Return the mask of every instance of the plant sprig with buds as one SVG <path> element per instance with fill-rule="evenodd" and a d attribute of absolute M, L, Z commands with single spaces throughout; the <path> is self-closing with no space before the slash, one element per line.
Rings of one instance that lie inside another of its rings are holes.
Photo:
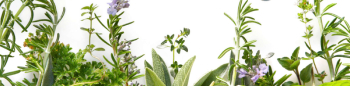
<path fill-rule="evenodd" d="M 187 37 L 188 37 L 190 33 L 190 29 L 186 28 L 184 28 L 178 36 L 174 39 L 174 34 L 165 36 L 165 40 L 161 43 L 162 44 L 158 46 L 158 48 L 162 48 L 169 47 L 169 46 L 164 44 L 169 43 L 170 45 L 170 51 L 174 52 L 173 53 L 173 64 L 172 62 L 171 67 L 174 69 L 170 71 L 173 72 L 175 73 L 171 73 L 174 79 L 177 74 L 179 70 L 182 66 L 182 64 L 178 64 L 177 60 L 176 62 L 175 59 L 175 50 L 179 55 L 182 50 L 188 52 L 188 50 L 187 46 L 184 45 L 185 40 L 183 39 Z"/>

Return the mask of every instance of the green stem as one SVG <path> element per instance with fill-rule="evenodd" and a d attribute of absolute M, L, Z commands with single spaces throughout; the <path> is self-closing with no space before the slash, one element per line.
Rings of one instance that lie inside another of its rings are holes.
<path fill-rule="evenodd" d="M 323 34 L 323 24 L 321 16 L 316 16 L 318 21 L 321 34 Z"/>
<path fill-rule="evenodd" d="M 89 35 L 89 47 L 91 44 L 91 40 L 92 28 L 92 12 L 89 13 L 91 13 L 90 16 L 90 22 Z"/>
<path fill-rule="evenodd" d="M 317 74 L 320 74 L 315 63 L 314 59 L 312 59 L 314 65 L 315 71 L 316 69 Z M 321 80 L 322 83 L 325 83 L 323 82 L 325 81 Z"/>
<path fill-rule="evenodd" d="M 173 63 L 175 63 L 175 48 L 173 51 Z"/>
<path fill-rule="evenodd" d="M 314 72 L 313 67 L 311 71 L 312 81 L 312 86 L 316 86 L 315 85 Z"/>
<path fill-rule="evenodd" d="M 327 59 L 327 61 L 329 68 L 331 79 L 332 81 L 334 78 L 335 74 L 334 73 L 334 69 L 332 59 Z"/>
<path fill-rule="evenodd" d="M 237 67 L 235 66 L 233 70 L 234 70 L 232 75 L 232 79 L 231 84 L 233 86 L 235 86 L 236 79 L 237 71 Z M 242 81 L 244 81 L 243 79 Z"/>
<path fill-rule="evenodd" d="M 334 71 L 333 63 L 331 58 L 329 58 L 329 52 L 327 51 L 328 52 L 324 52 L 326 53 L 325 58 L 327 61 L 329 68 L 331 79 L 332 81 L 334 77 L 335 76 Z M 322 19 L 320 15 L 317 16 L 317 17 L 319 25 L 321 32 L 322 36 L 323 34 L 323 26 Z M 324 45 L 323 46 L 327 47 L 327 43 L 325 42 L 326 40 L 324 36 L 323 38 L 324 42 L 323 40 L 324 44 L 323 42 Z"/>
<path fill-rule="evenodd" d="M 294 70 L 295 73 L 298 79 L 299 85 L 302 85 L 299 72 L 298 73 L 298 68 Z"/>
<path fill-rule="evenodd" d="M 238 59 L 239 61 L 240 51 L 240 36 L 239 32 L 236 32 L 236 38 L 237 36 L 235 47 L 236 45 L 235 63 Z M 233 85 L 237 84 L 234 82 L 236 82 L 236 78 L 237 72 L 236 74 L 237 70 L 237 66 L 234 66 L 234 72 L 233 70 L 231 85 L 235 86 Z M 240 10 L 237 14 L 237 25 L 235 29 L 237 29 L 241 28 L 240 24 L 241 24 L 240 16 L 241 18 L 240 14 Z M 237 7 L 240 8 L 240 7 L 241 6 Z M 237 31 L 239 30 L 234 30 Z"/>
<path fill-rule="evenodd" d="M 43 63 L 43 67 L 46 69 L 42 69 L 44 70 L 40 73 L 40 77 L 39 78 L 36 86 L 41 86 L 41 83 L 43 79 L 43 75 L 44 75 L 48 72 L 45 72 L 49 70 L 47 70 L 49 66 L 49 62 L 50 58 L 49 57 L 51 50 L 50 50 L 53 40 L 54 37 L 50 37 L 49 40 L 47 47 L 44 54 Z"/>
<path fill-rule="evenodd" d="M 38 67 L 40 71 L 39 74 L 39 78 L 37 84 L 37 86 L 40 86 L 42 79 L 44 70 L 40 64 L 39 65 L 38 61 L 34 60 L 36 61 L 33 61 L 37 67 Z M 41 72 L 41 73 L 40 74 L 40 72 Z"/>
<path fill-rule="evenodd" d="M 173 63 L 175 63 L 175 53 L 176 47 L 177 49 L 179 45 L 175 47 L 175 41 L 173 44 L 174 47 L 173 52 Z M 181 36 L 179 36 L 174 40 L 179 40 L 177 39 Z"/>

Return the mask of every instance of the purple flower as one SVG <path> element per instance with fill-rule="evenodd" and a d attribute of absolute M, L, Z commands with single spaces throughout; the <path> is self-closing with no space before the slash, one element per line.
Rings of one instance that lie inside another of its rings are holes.
<path fill-rule="evenodd" d="M 107 13 L 114 16 L 115 14 L 116 16 L 117 10 L 117 9 L 112 8 L 108 8 L 107 11 Z"/>
<path fill-rule="evenodd" d="M 240 73 L 239 74 L 239 78 L 243 78 L 244 77 L 248 74 L 247 71 L 246 71 L 242 68 L 236 72 Z"/>
<path fill-rule="evenodd" d="M 248 71 L 248 72 L 242 68 L 237 71 L 239 74 L 239 76 L 237 77 L 242 78 L 246 76 L 251 76 L 251 80 L 255 83 L 259 78 L 263 76 L 267 73 L 269 68 L 267 67 L 265 63 L 261 64 L 260 64 L 258 68 L 257 65 L 253 65 L 251 70 L 250 68 Z M 256 71 L 253 71 L 254 70 Z"/>
<path fill-rule="evenodd" d="M 258 80 L 260 76 L 256 75 L 251 78 L 251 79 L 254 83 Z"/>
<path fill-rule="evenodd" d="M 263 72 L 265 71 L 259 70 L 257 67 L 256 69 L 256 74 L 250 79 L 255 83 L 259 78 L 260 77 L 261 77 L 265 75 Z"/>
<path fill-rule="evenodd" d="M 127 2 L 130 2 L 127 0 L 114 0 L 110 3 L 108 3 L 110 6 L 111 7 L 107 9 L 107 13 L 114 16 L 114 14 L 115 16 L 117 12 L 123 8 L 127 8 L 131 5 Z"/>
<path fill-rule="evenodd" d="M 268 66 L 267 67 L 265 63 L 264 63 L 259 65 L 259 69 L 264 73 L 267 73 L 269 69 Z"/>

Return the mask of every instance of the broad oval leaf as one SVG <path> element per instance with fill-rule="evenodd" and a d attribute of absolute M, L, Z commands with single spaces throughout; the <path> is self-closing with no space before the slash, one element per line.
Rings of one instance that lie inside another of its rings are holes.
<path fill-rule="evenodd" d="M 149 86 L 166 86 L 158 77 L 155 73 L 155 71 L 154 73 L 151 69 L 147 68 L 146 69 L 145 75 L 146 81 L 146 85 Z"/>
<path fill-rule="evenodd" d="M 144 64 L 146 68 L 151 68 L 149 69 L 153 70 L 152 64 L 151 66 L 145 59 Z"/>
<path fill-rule="evenodd" d="M 305 83 L 309 82 L 312 76 L 312 72 L 311 74 L 312 70 L 312 63 L 311 63 L 303 69 L 302 70 L 300 73 L 300 77 L 303 82 Z"/>
<path fill-rule="evenodd" d="M 297 69 L 300 63 L 300 60 L 296 60 L 298 61 L 294 61 L 291 65 L 290 68 L 293 69 Z"/>
<path fill-rule="evenodd" d="M 288 62 L 290 61 L 287 61 L 291 59 L 287 59 L 279 58 L 277 59 L 278 61 L 281 65 L 281 66 L 290 71 L 294 69 L 289 68 L 292 67 L 290 65 L 292 64 Z"/>
<path fill-rule="evenodd" d="M 321 86 L 350 86 L 350 80 L 340 80 L 338 81 L 330 82 L 319 85 Z"/>
<path fill-rule="evenodd" d="M 153 70 L 160 79 L 166 86 L 170 86 L 171 84 L 170 75 L 168 70 L 167 67 L 162 59 L 157 53 L 154 49 L 152 49 L 152 53 L 153 65 Z"/>
<path fill-rule="evenodd" d="M 187 86 L 188 84 L 188 82 L 190 75 L 193 64 L 195 60 L 196 56 L 195 56 L 191 58 L 182 66 L 182 67 L 181 69 L 176 76 L 175 80 L 174 78 L 174 84 L 173 82 L 172 86 Z"/>
<path fill-rule="evenodd" d="M 291 57 L 294 61 L 295 59 L 292 58 L 298 58 L 298 54 L 299 54 L 300 47 L 297 47 L 294 51 Z"/>

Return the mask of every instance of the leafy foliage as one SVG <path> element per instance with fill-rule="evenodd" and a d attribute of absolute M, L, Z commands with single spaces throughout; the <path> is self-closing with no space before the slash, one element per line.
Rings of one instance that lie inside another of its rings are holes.
<path fill-rule="evenodd" d="M 13 29 L 15 29 L 14 26 L 16 22 L 22 29 L 22 32 L 26 32 L 28 28 L 31 24 L 33 20 L 34 12 L 33 13 L 34 7 L 32 1 L 33 0 L 20 0 L 22 1 L 22 5 L 20 6 L 19 10 L 15 11 L 10 10 L 10 8 L 12 4 L 13 1 L 11 0 L 2 0 L 0 3 L 0 7 L 4 8 L 1 14 L 0 27 L 0 48 L 1 48 L 8 51 L 8 54 L 0 54 L 1 59 L 0 78 L 3 78 L 8 81 L 11 85 L 15 85 L 17 83 L 15 83 L 8 77 L 17 74 L 21 72 L 20 70 L 17 70 L 9 72 L 5 72 L 5 69 L 4 69 L 9 59 L 10 58 L 14 56 L 10 55 L 17 50 L 18 52 L 22 53 L 22 50 L 21 50 L 19 45 L 16 44 L 16 38 L 15 33 Z M 25 7 L 28 7 L 31 13 L 28 16 L 30 15 L 30 18 L 28 22 L 25 26 L 22 24 L 22 20 L 19 17 L 20 13 L 21 14 Z M 1 81 L 0 79 L 0 85 L 3 85 Z M 0 51 L 3 52 L 5 51 Z"/>
<path fill-rule="evenodd" d="M 51 54 L 53 61 L 54 66 L 53 70 L 55 77 L 55 84 L 53 84 L 57 86 L 62 85 L 71 85 L 75 83 L 82 82 L 99 80 L 102 75 L 100 71 L 102 70 L 102 63 L 94 61 L 85 63 L 84 55 L 86 54 L 86 51 L 81 50 L 77 53 L 76 54 L 69 51 L 72 49 L 69 45 L 63 45 L 63 43 L 55 43 L 52 49 L 53 51 Z"/>
<path fill-rule="evenodd" d="M 171 67 L 174 68 L 170 71 L 172 72 L 171 75 L 175 78 L 178 72 L 183 65 L 178 63 L 179 62 L 175 61 L 175 49 L 176 51 L 179 55 L 182 50 L 188 52 L 188 50 L 187 46 L 184 45 L 185 39 L 183 39 L 188 37 L 190 33 L 190 29 L 186 28 L 185 28 L 179 32 L 181 32 L 174 40 L 174 34 L 165 36 L 165 40 L 163 41 L 162 42 L 160 46 L 159 44 L 158 48 L 162 49 L 163 48 L 170 47 L 170 51 L 174 52 L 173 53 L 173 64 L 172 62 Z M 166 45 L 166 43 L 170 44 L 170 46 L 168 45 Z"/>
<path fill-rule="evenodd" d="M 345 86 L 350 85 L 350 81 L 348 80 L 342 80 L 338 81 L 332 82 L 322 84 L 319 86 Z"/>
<path fill-rule="evenodd" d="M 341 29 L 337 26 L 342 26 L 346 31 L 347 27 L 344 25 L 340 23 L 344 22 L 348 25 L 346 21 L 342 18 L 332 13 L 327 13 L 328 10 L 336 5 L 336 3 L 332 3 L 327 6 L 321 11 L 320 6 L 321 8 L 320 4 L 323 0 L 314 0 L 314 5 L 310 4 L 308 0 L 299 0 L 298 5 L 298 7 L 302 9 L 302 13 L 298 13 L 298 18 L 299 18 L 301 22 L 305 24 L 306 31 L 304 36 L 303 37 L 309 40 L 305 42 L 305 44 L 310 51 L 311 52 L 305 52 L 305 54 L 307 58 L 301 58 L 304 60 L 312 60 L 314 64 L 310 64 L 304 68 L 303 69 L 300 73 L 301 78 L 300 76 L 299 78 L 298 68 L 295 69 L 293 66 L 294 62 L 299 62 L 296 64 L 300 64 L 300 59 L 296 56 L 293 60 L 293 55 L 290 59 L 286 57 L 280 58 L 278 60 L 281 65 L 286 69 L 289 70 L 293 70 L 296 74 L 300 83 L 297 84 L 302 85 L 301 80 L 303 81 L 303 85 L 311 80 L 314 86 L 315 82 L 314 77 L 317 77 L 319 81 L 323 81 L 323 79 L 328 75 L 324 72 L 326 71 L 319 72 L 315 63 L 314 58 L 319 57 L 320 57 L 326 60 L 328 64 L 331 78 L 332 81 L 341 80 L 341 78 L 345 78 L 347 76 L 343 75 L 344 74 L 348 74 L 344 72 L 350 70 L 346 67 L 342 70 L 342 75 L 338 73 L 341 64 L 342 64 L 339 59 L 338 61 L 335 68 L 334 68 L 332 59 L 336 57 L 343 57 L 347 58 L 349 57 L 346 52 L 344 56 L 344 54 L 340 54 L 340 52 L 345 52 L 349 51 L 349 49 L 344 47 L 348 44 L 346 43 L 341 43 L 346 40 L 347 40 L 347 36 L 347 32 L 342 29 Z M 306 16 L 309 11 L 312 11 L 314 15 L 317 19 L 319 27 L 321 31 L 321 42 L 320 40 L 321 47 L 321 51 L 316 52 L 311 46 L 310 39 L 313 36 L 312 31 L 313 27 L 314 26 L 306 24 L 312 20 Z M 345 36 L 346 38 L 345 38 L 340 41 L 339 41 L 338 45 L 336 44 L 329 45 L 329 40 L 326 40 L 326 36 L 331 33 L 333 34 L 331 35 Z M 325 15 L 330 15 L 334 17 L 336 17 L 331 21 L 329 21 L 324 25 L 322 21 L 322 17 Z M 291 82 L 287 82 L 282 85 L 289 86 L 294 84 L 296 83 Z M 313 69 L 315 69 L 317 73 L 315 73 Z"/>
<path fill-rule="evenodd" d="M 157 54 L 155 50 L 152 50 L 153 68 L 153 70 L 149 68 L 150 67 L 146 65 L 146 81 L 147 85 L 152 86 L 152 85 L 157 86 L 187 86 L 188 84 L 189 77 L 191 72 L 192 66 L 196 57 L 195 56 L 191 58 L 187 61 L 179 72 L 177 76 L 175 77 L 174 82 L 171 82 L 169 73 L 167 68 L 162 58 Z M 149 63 L 146 61 L 144 61 L 148 63 L 144 63 L 147 64 Z"/>
<path fill-rule="evenodd" d="M 100 34 L 96 34 L 100 40 L 109 46 L 114 50 L 111 54 L 111 60 L 109 60 L 104 56 L 103 56 L 106 61 L 111 65 L 113 66 L 113 68 L 106 71 L 106 76 L 101 82 L 101 83 L 109 85 L 124 85 L 128 86 L 131 81 L 144 76 L 143 74 L 138 74 L 141 72 L 140 71 L 135 64 L 136 61 L 144 55 L 138 56 L 133 56 L 130 50 L 130 46 L 132 42 L 136 41 L 138 38 L 130 40 L 128 40 L 124 39 L 124 41 L 120 39 L 124 33 L 124 32 L 120 30 L 125 26 L 129 25 L 133 23 L 133 21 L 125 24 L 119 25 L 119 21 L 121 20 L 120 16 L 125 12 L 122 12 L 116 15 L 109 15 L 109 19 L 107 19 L 107 25 L 104 25 L 96 14 L 94 18 L 98 20 L 101 25 L 109 32 L 109 40 L 107 41 L 100 36 Z M 99 49 L 103 50 L 101 48 L 97 48 L 93 50 Z M 92 4 L 91 6 L 90 4 L 90 8 L 93 8 Z M 92 18 L 92 16 L 89 17 Z"/>

